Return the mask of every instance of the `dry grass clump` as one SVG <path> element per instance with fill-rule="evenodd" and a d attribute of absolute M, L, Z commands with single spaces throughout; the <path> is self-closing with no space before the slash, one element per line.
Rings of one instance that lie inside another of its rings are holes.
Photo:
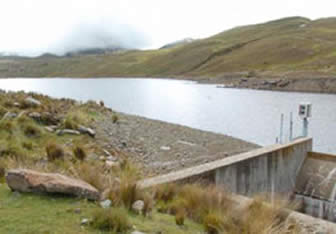
<path fill-rule="evenodd" d="M 158 211 L 168 213 L 174 215 L 177 223 L 181 223 L 182 217 L 187 217 L 203 225 L 206 232 L 211 234 L 224 233 L 236 234 L 245 233 L 257 234 L 262 233 L 270 233 L 265 231 L 276 229 L 284 230 L 282 224 L 286 217 L 282 209 L 286 203 L 278 201 L 276 206 L 268 205 L 261 200 L 256 200 L 246 208 L 237 210 L 234 206 L 229 194 L 213 186 L 203 186 L 199 184 L 188 184 L 184 185 L 168 184 L 157 187 L 155 193 L 155 197 L 157 204 Z"/>
<path fill-rule="evenodd" d="M 1 144 L 0 149 L 0 157 L 12 157 L 18 159 L 26 157 L 27 154 L 26 153 L 21 146 L 16 140 L 12 139 L 10 141 L 4 142 Z"/>
<path fill-rule="evenodd" d="M 48 161 L 63 160 L 65 154 L 63 148 L 61 146 L 54 143 L 50 143 L 46 146 L 46 150 Z"/>
<path fill-rule="evenodd" d="M 25 135 L 28 137 L 41 137 L 42 133 L 42 131 L 39 127 L 34 124 L 30 123 L 25 123 L 23 126 L 23 130 Z"/>
<path fill-rule="evenodd" d="M 126 233 L 131 227 L 130 223 L 128 219 L 128 214 L 126 210 L 121 208 L 112 208 L 106 209 L 98 208 L 100 209 L 96 209 L 93 213 L 93 219 L 91 223 L 91 226 L 102 231 L 106 231 L 114 233 Z"/>
<path fill-rule="evenodd" d="M 86 151 L 83 146 L 79 145 L 76 145 L 73 149 L 73 153 L 76 159 L 81 160 L 79 161 L 84 161 L 86 159 L 87 155 Z"/>
<path fill-rule="evenodd" d="M 12 120 L 4 120 L 0 121 L 0 131 L 6 131 L 6 132 L 11 134 L 13 132 L 14 128 L 14 124 Z"/>
<path fill-rule="evenodd" d="M 0 120 L 7 112 L 7 111 L 4 107 L 0 106 Z"/>
<path fill-rule="evenodd" d="M 78 177 L 83 180 L 90 184 L 101 192 L 105 190 L 109 183 L 108 178 L 104 177 L 101 166 L 97 164 L 83 162 L 76 167 L 76 172 Z"/>
<path fill-rule="evenodd" d="M 113 123 L 117 123 L 119 120 L 119 116 L 117 114 L 113 114 L 112 117 L 112 121 Z"/>

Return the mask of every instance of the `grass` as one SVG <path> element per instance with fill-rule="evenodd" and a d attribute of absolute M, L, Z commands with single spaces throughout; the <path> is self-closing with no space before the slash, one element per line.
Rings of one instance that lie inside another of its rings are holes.
<path fill-rule="evenodd" d="M 104 231 L 110 231 L 116 233 L 124 233 L 128 231 L 131 227 L 130 223 L 128 219 L 128 214 L 126 210 L 121 208 L 111 208 L 105 209 L 97 208 L 93 213 L 93 217 L 91 225 L 95 228 Z"/>
<path fill-rule="evenodd" d="M 71 234 L 76 233 L 80 234 L 93 233 L 111 233 L 107 231 L 101 231 L 93 227 L 80 225 L 82 219 L 87 218 L 90 220 L 94 219 L 94 214 L 97 210 L 103 210 L 94 203 L 83 200 L 77 200 L 72 198 L 43 196 L 31 194 L 14 194 L 4 185 L 0 185 L 0 233 L 9 234 L 43 234 L 47 233 L 58 234 Z M 138 230 L 147 233 L 155 233 L 160 231 L 167 234 L 180 234 L 184 233 L 189 234 L 200 233 L 202 230 L 202 226 L 186 219 L 184 227 L 178 227 L 175 223 L 174 217 L 169 215 L 153 212 L 151 218 L 146 218 L 142 216 L 132 214 L 125 210 L 121 212 L 128 214 L 128 222 Z M 80 209 L 80 213 L 75 212 L 76 209 Z M 132 233 L 130 229 L 128 233 Z"/>
<path fill-rule="evenodd" d="M 133 77 L 193 77 L 197 78 L 208 77 L 221 77 L 231 73 L 236 73 L 254 71 L 258 76 L 276 75 L 281 76 L 285 74 L 294 76 L 299 72 L 333 75 L 336 71 L 335 65 L 325 72 L 326 64 L 333 65 L 336 61 L 336 57 L 332 56 L 335 46 L 336 33 L 334 29 L 336 22 L 335 17 L 327 20 L 318 20 L 312 21 L 308 19 L 299 17 L 293 17 L 260 24 L 234 28 L 205 39 L 195 41 L 185 45 L 163 50 L 133 51 L 128 51 L 115 54 L 79 56 L 73 57 L 22 59 L 12 61 L 6 58 L 5 62 L 0 63 L 1 77 Z M 21 69 L 7 69 L 14 61 Z M 306 27 L 300 28 L 303 23 Z"/>

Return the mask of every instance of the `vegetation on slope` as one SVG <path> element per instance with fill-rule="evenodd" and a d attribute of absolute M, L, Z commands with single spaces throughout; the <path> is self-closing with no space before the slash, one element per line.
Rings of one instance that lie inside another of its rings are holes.
<path fill-rule="evenodd" d="M 262 24 L 239 27 L 226 31 L 212 37 L 176 47 L 162 50 L 140 51 L 126 51 L 114 54 L 52 58 L 38 58 L 32 59 L 16 58 L 3 58 L 0 63 L 0 77 L 7 77 L 99 77 L 112 77 L 119 76 L 130 77 L 134 76 L 149 77 L 209 77 L 218 78 L 238 74 L 243 77 L 253 70 L 258 76 L 276 76 L 299 77 L 305 76 L 314 77 L 326 76 L 333 77 L 336 73 L 336 55 L 335 51 L 336 43 L 336 18 L 329 18 L 312 21 L 308 19 L 299 17 L 292 17 Z"/>

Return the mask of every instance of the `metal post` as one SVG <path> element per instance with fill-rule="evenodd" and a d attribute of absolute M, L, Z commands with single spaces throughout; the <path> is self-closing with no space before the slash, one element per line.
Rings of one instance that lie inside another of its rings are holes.
<path fill-rule="evenodd" d="M 289 134 L 289 141 L 291 142 L 293 139 L 293 114 L 294 113 L 290 112 L 290 119 Z"/>
<path fill-rule="evenodd" d="M 284 114 L 281 114 L 281 118 L 280 129 L 280 137 L 279 135 L 280 144 L 284 143 L 283 142 L 283 126 L 284 118 Z"/>
<path fill-rule="evenodd" d="M 303 118 L 303 134 L 302 132 L 303 137 L 308 137 L 308 127 L 309 121 L 308 123 L 308 118 Z"/>

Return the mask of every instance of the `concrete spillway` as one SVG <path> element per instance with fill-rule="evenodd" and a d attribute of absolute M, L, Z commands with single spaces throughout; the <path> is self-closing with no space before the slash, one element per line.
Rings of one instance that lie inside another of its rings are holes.
<path fill-rule="evenodd" d="M 143 188 L 150 187 L 166 183 L 181 182 L 194 182 L 200 180 L 205 180 L 237 195 L 235 202 L 241 204 L 248 204 L 251 199 L 247 198 L 260 194 L 281 195 L 294 198 L 302 203 L 302 212 L 311 215 L 309 216 L 293 211 L 290 216 L 295 219 L 314 225 L 331 228 L 331 230 L 336 230 L 336 224 L 321 220 L 323 219 L 335 222 L 335 213 L 336 208 L 335 204 L 336 186 L 336 157 L 312 153 L 312 139 L 308 138 L 302 138 L 287 144 L 281 145 L 278 144 L 258 149 L 209 163 L 141 181 L 138 185 Z M 319 217 L 320 219 L 313 219 L 311 216 Z"/>
<path fill-rule="evenodd" d="M 300 171 L 296 181 L 295 194 L 296 200 L 302 203 L 302 212 L 313 216 L 331 221 L 336 223 L 336 156 L 318 153 L 309 152 Z"/>

